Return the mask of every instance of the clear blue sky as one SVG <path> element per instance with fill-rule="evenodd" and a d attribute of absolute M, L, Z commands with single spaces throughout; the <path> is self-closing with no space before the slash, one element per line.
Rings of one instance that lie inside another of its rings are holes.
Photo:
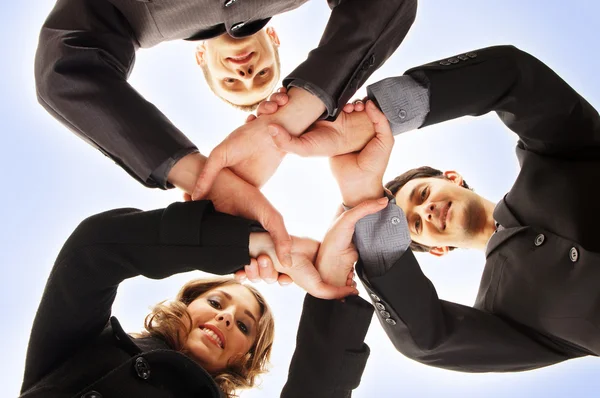
<path fill-rule="evenodd" d="M 4 21 L 0 26 L 1 73 L 0 112 L 2 125 L 0 167 L 4 174 L 0 210 L 0 299 L 4 324 L 0 331 L 1 351 L 0 380 L 5 396 L 16 396 L 20 385 L 29 330 L 46 279 L 59 248 L 79 221 L 91 214 L 117 207 L 159 208 L 181 198 L 179 192 L 152 191 L 142 187 L 104 156 L 84 143 L 46 113 L 36 102 L 33 80 L 33 60 L 39 29 L 53 2 L 34 0 L 23 2 L 1 2 L 0 11 Z M 401 73 L 409 67 L 470 50 L 497 44 L 512 44 L 539 57 L 593 104 L 600 106 L 598 26 L 600 3 L 594 1 L 490 0 L 422 1 L 415 24 L 402 46 L 369 82 Z M 435 369 L 411 361 L 396 353 L 375 319 L 366 339 L 373 352 L 354 398 L 385 397 L 595 397 L 600 389 L 598 358 L 577 359 L 545 369 L 515 374 L 465 374 Z M 514 153 L 515 136 L 506 130 L 493 114 L 476 119 L 466 118 L 398 137 L 386 177 L 391 177 L 407 168 L 425 164 L 461 172 L 477 192 L 497 202 L 510 188 L 519 168 Z M 240 123 L 245 116 L 214 99 L 203 82 L 193 58 L 194 43 L 172 42 L 139 52 L 131 83 L 195 141 L 205 154 Z M 289 157 L 266 187 L 264 192 L 281 211 L 292 234 L 321 238 L 340 200 L 324 159 L 302 159 Z M 294 344 L 303 293 L 296 287 L 282 288 L 260 285 L 272 304 L 278 322 L 272 373 L 264 379 L 263 389 L 244 393 L 242 397 L 275 397 L 283 385 Z M 420 261 L 442 298 L 469 305 L 473 304 L 484 262 L 482 253 L 462 250 L 439 260 L 420 255 Z M 329 14 L 325 0 L 315 0 L 297 10 L 272 19 L 282 41 L 281 55 L 285 76 L 316 45 Z M 113 309 L 128 331 L 138 331 L 149 305 L 174 295 L 180 284 L 198 274 L 189 274 L 162 281 L 134 280 L 124 283 Z"/>

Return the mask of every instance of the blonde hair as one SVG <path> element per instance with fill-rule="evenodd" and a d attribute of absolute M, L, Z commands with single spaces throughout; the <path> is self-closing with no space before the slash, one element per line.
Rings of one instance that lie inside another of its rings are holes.
<path fill-rule="evenodd" d="M 187 306 L 197 298 L 207 292 L 216 288 L 229 285 L 240 284 L 235 280 L 231 278 L 194 279 L 183 286 L 173 301 L 164 301 L 155 305 L 145 319 L 144 325 L 146 330 L 140 335 L 157 337 L 163 340 L 173 349 L 183 353 L 187 353 L 185 345 L 189 332 L 192 328 L 192 320 L 187 310 Z M 256 340 L 248 353 L 235 359 L 225 370 L 212 375 L 215 381 L 229 398 L 237 397 L 236 390 L 252 388 L 257 384 L 257 376 L 267 372 L 274 338 L 274 321 L 272 313 L 263 296 L 254 287 L 243 285 L 252 293 L 258 302 L 261 312 L 257 327 L 257 335 Z"/>

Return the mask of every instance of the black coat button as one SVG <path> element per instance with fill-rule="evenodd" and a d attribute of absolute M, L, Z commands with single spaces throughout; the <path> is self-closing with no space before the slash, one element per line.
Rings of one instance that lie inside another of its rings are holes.
<path fill-rule="evenodd" d="M 377 302 L 381 301 L 379 297 L 375 294 L 371 293 L 370 295 L 373 300 Z"/>
<path fill-rule="evenodd" d="M 389 312 L 385 311 L 380 311 L 380 315 L 384 318 L 390 318 L 391 314 Z"/>
<path fill-rule="evenodd" d="M 81 396 L 81 398 L 102 398 L 102 396 L 99 392 L 95 391 L 89 391 Z"/>
<path fill-rule="evenodd" d="M 369 66 L 373 66 L 375 63 L 375 56 L 372 54 L 369 58 L 368 62 Z"/>
<path fill-rule="evenodd" d="M 151 370 L 150 371 L 150 366 L 146 359 L 142 357 L 138 357 L 135 362 L 134 366 L 137 376 L 144 380 L 146 380 L 150 378 Z"/>
<path fill-rule="evenodd" d="M 396 325 L 396 321 L 395 320 L 391 318 L 387 318 L 385 321 L 389 324 L 393 326 Z"/>
<path fill-rule="evenodd" d="M 473 52 L 469 52 L 464 55 L 468 56 L 470 58 L 476 58 L 477 56 L 477 54 Z"/>
<path fill-rule="evenodd" d="M 578 261 L 578 256 L 579 258 L 578 251 L 575 247 L 572 247 L 570 250 L 569 257 L 570 255 L 570 260 L 574 263 Z"/>
<path fill-rule="evenodd" d="M 540 246 L 544 243 L 545 239 L 545 236 L 542 234 L 538 234 L 540 235 L 537 235 L 534 242 L 535 246 Z"/>
<path fill-rule="evenodd" d="M 460 62 L 458 58 L 452 57 L 453 58 L 448 58 L 450 59 L 446 60 L 452 64 L 455 64 Z"/>
<path fill-rule="evenodd" d="M 378 301 L 375 305 L 378 310 L 383 311 L 385 310 L 385 306 L 379 302 Z"/>
<path fill-rule="evenodd" d="M 447 61 L 443 60 L 445 61 L 440 61 L 439 64 L 443 66 L 447 66 L 451 65 L 451 63 Z"/>
<path fill-rule="evenodd" d="M 237 0 L 229 0 L 225 2 L 224 6 L 227 7 L 228 7 L 234 4 Z"/>
<path fill-rule="evenodd" d="M 464 60 L 468 60 L 469 58 L 468 56 L 464 55 L 460 54 L 462 55 L 458 55 L 457 58 L 464 61 Z"/>

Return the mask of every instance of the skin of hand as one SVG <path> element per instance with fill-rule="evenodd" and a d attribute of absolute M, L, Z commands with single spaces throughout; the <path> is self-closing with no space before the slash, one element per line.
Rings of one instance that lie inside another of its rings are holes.
<path fill-rule="evenodd" d="M 344 204 L 350 208 L 368 199 L 378 198 L 384 196 L 382 180 L 394 143 L 394 138 L 389 123 L 382 112 L 376 107 L 372 101 L 368 101 L 364 112 L 357 112 L 367 115 L 375 131 L 375 135 L 360 152 L 341 155 L 330 158 L 330 165 L 332 173 L 340 188 Z"/>
<path fill-rule="evenodd" d="M 294 135 L 299 135 L 317 119 L 325 111 L 325 106 L 319 98 L 302 89 L 292 87 L 287 94 L 289 98 L 288 104 L 273 114 L 259 117 L 233 131 L 228 137 L 211 152 L 202 171 L 195 184 L 192 194 L 194 200 L 206 197 L 216 178 L 222 169 L 228 167 L 233 167 L 236 172 L 244 173 L 246 180 L 251 180 L 258 185 L 262 185 L 273 175 L 283 156 L 272 140 L 268 130 L 269 124 L 277 124 L 282 126 Z M 262 158 L 275 157 L 275 159 L 266 160 Z"/>
<path fill-rule="evenodd" d="M 269 257 L 276 272 L 283 273 L 289 276 L 296 284 L 315 297 L 325 299 L 339 299 L 351 295 L 355 295 L 359 293 L 348 280 L 352 269 L 353 262 L 349 269 L 345 269 L 344 274 L 335 279 L 340 282 L 335 285 L 324 282 L 314 264 L 321 244 L 317 241 L 307 238 L 292 237 L 293 244 L 292 251 L 293 267 L 285 268 L 278 262 L 274 252 L 273 243 L 268 233 L 251 233 L 249 247 L 250 257 L 265 261 L 260 256 L 265 254 Z M 259 279 L 255 273 L 252 277 L 248 272 L 252 273 L 251 267 L 256 265 L 250 263 L 250 268 L 246 268 L 245 271 L 249 278 Z M 264 271 L 266 276 L 269 271 L 269 264 L 267 264 Z M 267 279 L 273 280 L 274 274 L 273 272 Z"/>
<path fill-rule="evenodd" d="M 359 220 L 367 215 L 376 213 L 386 207 L 388 200 L 385 196 L 384 198 L 374 199 L 366 201 L 340 215 L 334 222 L 327 233 L 317 255 L 316 266 L 324 282 L 334 286 L 342 286 L 348 283 L 349 272 L 352 273 L 354 264 L 358 259 L 358 253 L 352 242 L 352 238 L 355 230 L 355 225 Z"/>
<path fill-rule="evenodd" d="M 361 150 L 375 135 L 372 122 L 364 111 L 364 105 L 361 101 L 357 101 L 353 104 L 347 104 L 334 122 L 320 121 L 313 124 L 303 135 L 296 137 L 288 132 L 283 126 L 274 124 L 270 125 L 270 132 L 276 145 L 283 151 L 305 157 L 316 156 L 322 156 L 331 157 Z"/>

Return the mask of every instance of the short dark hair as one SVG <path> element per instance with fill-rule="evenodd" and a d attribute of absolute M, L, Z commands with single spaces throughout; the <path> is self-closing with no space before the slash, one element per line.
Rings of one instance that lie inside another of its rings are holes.
<path fill-rule="evenodd" d="M 395 196 L 401 188 L 405 186 L 410 180 L 421 178 L 429 178 L 431 177 L 436 178 L 447 179 L 447 178 L 442 171 L 428 166 L 422 166 L 420 167 L 411 169 L 398 176 L 386 184 L 385 187 Z M 433 247 L 428 246 L 412 241 L 410 247 L 413 252 L 429 252 Z M 467 183 L 463 179 L 462 186 L 467 189 L 471 189 Z M 449 250 L 453 250 L 457 247 L 450 247 Z"/>
<path fill-rule="evenodd" d="M 261 99 L 255 103 L 248 105 L 241 105 L 235 104 L 223 98 L 215 91 L 209 69 L 205 64 L 200 64 L 201 68 L 208 86 L 215 95 L 228 104 L 244 112 L 252 112 L 257 109 L 258 105 L 263 101 L 266 100 L 271 93 L 269 93 L 266 97 Z M 275 64 L 277 68 L 277 76 L 276 81 L 278 81 L 280 76 L 281 66 L 280 58 L 278 48 L 275 44 L 273 47 L 275 60 Z"/>

